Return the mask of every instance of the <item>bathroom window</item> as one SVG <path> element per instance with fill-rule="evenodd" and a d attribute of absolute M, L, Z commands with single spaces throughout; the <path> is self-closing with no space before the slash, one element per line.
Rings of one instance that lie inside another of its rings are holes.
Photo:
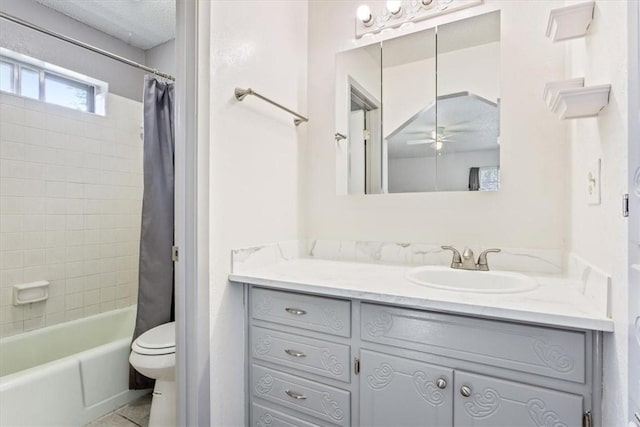
<path fill-rule="evenodd" d="M 480 191 L 495 191 L 499 190 L 499 166 L 490 166 L 488 167 L 479 167 L 479 173 Z"/>
<path fill-rule="evenodd" d="M 59 67 L 0 48 L 0 90 L 24 97 L 81 111 L 104 115 L 104 101 L 107 87 L 106 83 L 83 76 L 70 70 L 66 70 Z"/>
<path fill-rule="evenodd" d="M 8 92 L 15 93 L 15 75 L 14 64 L 9 62 L 0 60 L 0 90 Z"/>
<path fill-rule="evenodd" d="M 64 77 L 51 74 L 44 72 L 44 98 L 45 102 L 63 106 L 87 112 L 94 112 L 93 102 L 94 98 L 94 87 L 89 85 L 71 80 Z"/>

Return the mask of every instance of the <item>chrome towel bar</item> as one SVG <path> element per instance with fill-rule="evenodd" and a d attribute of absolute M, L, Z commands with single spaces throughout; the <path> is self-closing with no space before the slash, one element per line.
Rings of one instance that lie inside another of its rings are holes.
<path fill-rule="evenodd" d="M 234 94 L 236 99 L 239 101 L 243 101 L 247 95 L 252 95 L 257 97 L 295 116 L 294 123 L 297 127 L 301 123 L 310 121 L 309 119 L 292 110 L 287 108 L 276 102 L 256 92 L 250 88 L 245 89 L 239 88 L 235 88 Z"/>

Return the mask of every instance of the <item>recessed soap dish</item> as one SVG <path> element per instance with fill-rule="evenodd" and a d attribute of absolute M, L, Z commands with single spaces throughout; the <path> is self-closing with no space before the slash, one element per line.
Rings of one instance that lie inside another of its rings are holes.
<path fill-rule="evenodd" d="M 13 288 L 13 305 L 16 306 L 48 300 L 48 293 L 49 281 L 36 281 L 36 282 L 14 285 Z"/>

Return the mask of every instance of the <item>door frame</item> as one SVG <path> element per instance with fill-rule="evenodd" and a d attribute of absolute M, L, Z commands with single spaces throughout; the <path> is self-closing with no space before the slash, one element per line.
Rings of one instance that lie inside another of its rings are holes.
<path fill-rule="evenodd" d="M 175 263 L 176 372 L 176 384 L 177 426 L 206 426 L 210 425 L 209 308 L 209 190 L 208 148 L 209 143 L 208 96 L 209 85 L 208 78 L 210 11 L 209 2 L 194 0 L 176 1 L 176 52 L 177 78 L 176 82 L 175 171 L 175 244 L 178 248 L 178 259 Z"/>
<path fill-rule="evenodd" d="M 629 216 L 628 221 L 628 282 L 628 349 L 627 356 L 628 382 L 627 386 L 628 420 L 629 425 L 640 425 L 640 419 L 635 418 L 640 414 L 640 396 L 634 396 L 638 386 L 634 381 L 640 381 L 640 366 L 633 363 L 640 354 L 640 350 L 636 334 L 636 319 L 640 317 L 638 299 L 640 299 L 640 272 L 636 269 L 640 261 L 640 197 L 639 190 L 635 181 L 636 174 L 640 173 L 640 39 L 640 6 L 638 2 L 633 1 L 628 3 L 628 109 L 628 175 Z"/>

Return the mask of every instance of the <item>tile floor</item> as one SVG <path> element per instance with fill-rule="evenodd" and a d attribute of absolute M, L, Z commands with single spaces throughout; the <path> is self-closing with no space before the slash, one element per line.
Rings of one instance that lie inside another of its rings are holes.
<path fill-rule="evenodd" d="M 147 427 L 148 425 L 151 402 L 151 394 L 149 393 L 126 405 L 89 423 L 84 427 Z"/>

